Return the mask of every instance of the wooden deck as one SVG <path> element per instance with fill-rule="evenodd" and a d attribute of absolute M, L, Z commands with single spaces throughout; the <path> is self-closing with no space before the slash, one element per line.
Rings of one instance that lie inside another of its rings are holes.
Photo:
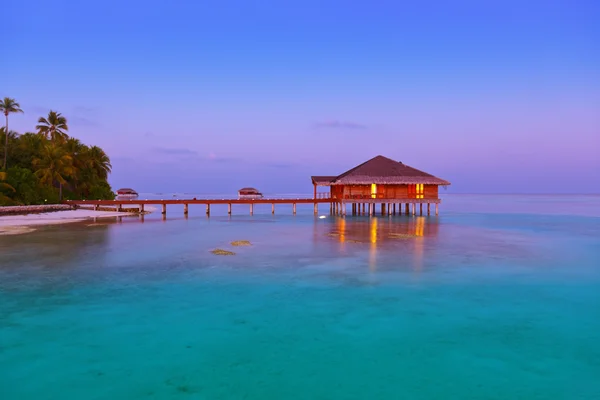
<path fill-rule="evenodd" d="M 150 205 L 160 205 L 165 204 L 169 205 L 176 204 L 259 204 L 295 204 L 331 203 L 333 199 L 323 199 L 301 198 L 296 199 L 290 198 L 280 198 L 266 199 L 261 199 L 175 199 L 153 200 L 142 200 L 138 199 L 124 200 L 67 200 L 63 202 L 66 204 L 89 205 L 110 205 L 114 206 L 119 204 L 124 205 L 130 204 L 137 205 L 145 204 Z"/>
<path fill-rule="evenodd" d="M 210 209 L 211 205 L 228 205 L 228 214 L 232 214 L 232 205 L 247 204 L 250 208 L 250 214 L 253 214 L 254 204 L 271 204 L 273 215 L 275 212 L 275 204 L 287 204 L 292 205 L 292 211 L 296 215 L 296 204 L 314 204 L 314 213 L 318 213 L 318 204 L 326 203 L 327 204 L 331 203 L 331 199 L 296 198 L 244 199 L 202 199 L 195 198 L 191 199 L 150 199 L 142 200 L 138 199 L 100 200 L 67 200 L 62 203 L 84 207 L 88 206 L 97 209 L 109 207 L 119 211 L 126 209 L 130 209 L 134 206 L 138 206 L 137 211 L 143 213 L 146 205 L 158 205 L 162 206 L 162 215 L 166 214 L 167 210 L 167 205 L 184 205 L 184 214 L 188 215 L 189 205 L 206 205 L 206 214 L 210 215 Z"/>

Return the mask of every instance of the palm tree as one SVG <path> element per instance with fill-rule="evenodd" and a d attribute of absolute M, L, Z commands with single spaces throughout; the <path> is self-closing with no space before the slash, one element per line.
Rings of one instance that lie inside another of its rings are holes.
<path fill-rule="evenodd" d="M 48 139 L 50 139 L 55 142 L 64 142 L 68 137 L 66 131 L 68 131 L 67 119 L 59 113 L 51 110 L 49 113 L 47 118 L 40 117 L 36 129 L 38 133 L 44 135 Z"/>
<path fill-rule="evenodd" d="M 97 146 L 92 146 L 89 150 L 88 155 L 91 167 L 95 172 L 101 180 L 106 180 L 108 176 L 112 169 L 112 164 L 111 166 L 110 160 L 104 150 Z"/>
<path fill-rule="evenodd" d="M 41 157 L 33 159 L 33 165 L 36 169 L 35 174 L 39 179 L 41 183 L 51 186 L 56 182 L 59 184 L 59 200 L 62 201 L 62 186 L 66 183 L 66 179 L 73 174 L 72 157 L 65 152 L 62 148 L 54 144 L 55 145 L 46 145 L 42 151 Z"/>
<path fill-rule="evenodd" d="M 88 165 L 86 154 L 89 149 L 79 140 L 75 138 L 68 138 L 62 146 L 66 153 L 71 157 L 72 161 L 72 165 L 73 169 L 71 177 L 71 181 L 75 189 L 77 189 L 79 183 Z"/>
<path fill-rule="evenodd" d="M 19 165 L 27 166 L 31 166 L 34 158 L 38 157 L 40 155 L 43 148 L 48 142 L 45 137 L 36 133 L 28 132 L 19 136 L 12 156 Z"/>
<path fill-rule="evenodd" d="M 23 113 L 23 111 L 20 107 L 20 104 L 15 101 L 16 100 L 8 97 L 5 97 L 0 103 L 0 112 L 4 113 L 5 117 L 6 117 L 5 132 L 9 133 L 8 124 L 8 118 L 9 114 L 14 113 Z M 7 170 L 8 146 L 8 135 L 5 135 L 5 146 L 4 153 L 3 170 Z"/>
<path fill-rule="evenodd" d="M 5 172 L 0 172 L 0 203 L 4 203 L 9 202 L 12 200 L 1 192 L 7 190 L 14 192 L 16 192 L 15 188 L 9 184 L 4 182 L 7 178 L 7 173 Z"/>

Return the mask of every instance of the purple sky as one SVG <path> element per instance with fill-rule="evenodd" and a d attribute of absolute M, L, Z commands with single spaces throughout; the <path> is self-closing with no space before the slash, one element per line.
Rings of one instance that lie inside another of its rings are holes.
<path fill-rule="evenodd" d="M 271 1 L 246 2 L 227 0 L 215 2 L 98 2 L 25 0 L 5 5 L 9 31 L 15 31 L 14 39 L 4 46 L 0 72 L 0 96 L 15 97 L 26 113 L 11 117 L 11 128 L 22 133 L 32 130 L 38 117 L 55 108 L 69 118 L 71 135 L 104 148 L 112 159 L 114 170 L 110 180 L 114 187 L 134 187 L 137 191 L 231 193 L 243 186 L 255 186 L 268 193 L 311 193 L 310 175 L 338 174 L 380 153 L 453 182 L 448 192 L 462 193 L 517 192 L 535 193 L 600 192 L 600 18 L 600 6 L 592 1 L 503 1 L 482 5 L 480 1 L 441 2 L 420 6 L 384 1 L 370 6 L 338 1 L 303 1 L 280 9 Z M 48 14 L 60 15 L 63 22 L 48 29 Z"/>

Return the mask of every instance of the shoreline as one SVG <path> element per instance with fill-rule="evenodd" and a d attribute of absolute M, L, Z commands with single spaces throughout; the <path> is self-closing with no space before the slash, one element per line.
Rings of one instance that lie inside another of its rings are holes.
<path fill-rule="evenodd" d="M 11 207 L 10 214 L 4 214 L 0 208 L 0 236 L 5 235 L 14 235 L 32 232 L 36 230 L 36 227 L 50 225 L 54 225 L 85 221 L 90 219 L 99 218 L 104 218 L 136 215 L 136 212 L 97 211 L 83 208 L 72 209 L 74 208 L 66 204 L 66 208 L 54 206 L 25 206 Z"/>

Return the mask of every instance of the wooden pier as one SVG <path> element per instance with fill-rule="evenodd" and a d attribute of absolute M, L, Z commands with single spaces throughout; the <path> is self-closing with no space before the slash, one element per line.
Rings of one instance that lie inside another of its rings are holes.
<path fill-rule="evenodd" d="M 212 205 L 227 205 L 228 214 L 232 215 L 232 206 L 243 204 L 248 205 L 250 214 L 254 214 L 254 205 L 259 204 L 271 204 L 271 213 L 275 214 L 275 206 L 287 204 L 292 206 L 292 213 L 296 214 L 297 208 L 297 204 L 313 204 L 314 208 L 314 213 L 318 214 L 318 205 L 324 203 L 326 204 L 331 203 L 332 199 L 317 199 L 307 198 L 285 199 L 280 198 L 266 199 L 195 199 L 147 200 L 132 199 L 130 200 L 67 200 L 62 203 L 84 207 L 91 207 L 95 210 L 105 209 L 109 207 L 115 211 L 126 211 L 133 208 L 140 213 L 145 213 L 145 205 L 157 205 L 161 206 L 161 213 L 166 216 L 167 210 L 167 205 L 183 205 L 184 209 L 184 215 L 188 215 L 190 205 L 204 205 L 205 209 L 206 215 L 210 215 Z"/>

